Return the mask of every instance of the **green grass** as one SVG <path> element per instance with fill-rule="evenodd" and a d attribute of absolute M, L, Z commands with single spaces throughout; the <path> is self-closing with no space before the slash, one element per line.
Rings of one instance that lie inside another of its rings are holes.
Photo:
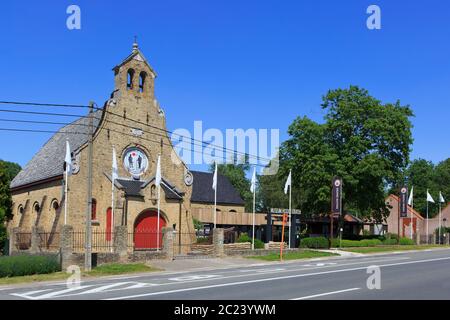
<path fill-rule="evenodd" d="M 322 252 L 310 250 L 306 250 L 302 251 L 290 252 L 283 253 L 283 260 L 290 260 L 305 259 L 323 257 L 334 256 L 338 256 L 338 254 L 331 253 L 327 252 Z M 279 261 L 280 259 L 280 255 L 276 253 L 272 253 L 272 254 L 263 255 L 259 256 L 248 256 L 245 258 L 254 259 L 255 259 L 267 261 Z"/>
<path fill-rule="evenodd" d="M 437 245 L 393 245 L 391 246 L 382 246 L 372 247 L 350 248 L 344 248 L 341 250 L 345 251 L 359 253 L 377 253 L 381 252 L 400 251 L 417 250 L 421 250 L 433 248 L 444 248 L 447 246 Z"/>
<path fill-rule="evenodd" d="M 82 278 L 96 277 L 114 275 L 145 272 L 161 271 L 163 270 L 146 265 L 142 263 L 128 264 L 119 264 L 113 263 L 98 266 L 89 272 L 82 272 Z M 56 272 L 48 274 L 39 274 L 23 276 L 9 277 L 0 278 L 0 285 L 6 285 L 22 283 L 27 283 L 48 281 L 59 280 L 66 280 L 71 275 L 64 272 Z"/>
<path fill-rule="evenodd" d="M 146 265 L 142 263 L 128 264 L 124 264 L 113 263 L 101 265 L 95 268 L 91 271 L 85 274 L 91 276 L 114 275 L 132 273 L 147 272 L 160 271 L 162 270 Z"/>

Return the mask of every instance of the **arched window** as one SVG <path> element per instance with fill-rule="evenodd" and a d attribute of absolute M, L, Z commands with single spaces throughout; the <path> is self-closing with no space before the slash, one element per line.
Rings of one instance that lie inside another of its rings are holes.
<path fill-rule="evenodd" d="M 23 214 L 24 212 L 24 208 L 21 203 L 18 207 L 18 213 Z"/>
<path fill-rule="evenodd" d="M 148 75 L 144 72 L 141 72 L 139 78 L 139 92 L 144 92 L 145 81 L 147 76 Z"/>
<path fill-rule="evenodd" d="M 35 202 L 33 205 L 33 209 L 35 213 L 39 213 L 40 209 L 40 206 L 38 202 Z"/>
<path fill-rule="evenodd" d="M 237 211 L 233 209 L 232 209 L 228 212 L 232 213 L 236 213 Z"/>
<path fill-rule="evenodd" d="M 133 89 L 134 75 L 135 71 L 133 69 L 129 69 L 127 75 L 127 89 Z"/>
<path fill-rule="evenodd" d="M 217 208 L 216 207 L 216 212 L 221 212 L 221 210 Z"/>
<path fill-rule="evenodd" d="M 95 221 L 97 220 L 96 217 L 96 206 L 97 204 L 95 199 L 92 199 L 91 215 L 91 220 Z"/>

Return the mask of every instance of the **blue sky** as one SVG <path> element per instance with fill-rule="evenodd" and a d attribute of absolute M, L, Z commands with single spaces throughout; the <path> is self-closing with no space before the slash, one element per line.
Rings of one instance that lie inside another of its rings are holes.
<path fill-rule="evenodd" d="M 415 113 L 413 134 L 414 140 L 412 158 L 425 158 L 436 163 L 449 157 L 450 83 L 450 2 L 442 0 L 414 1 L 347 0 L 343 1 L 286 1 L 238 0 L 160 1 L 138 0 L 132 1 L 82 0 L 3 1 L 0 5 L 0 31 L 1 39 L 0 62 L 0 100 L 85 104 L 92 99 L 101 106 L 113 90 L 113 67 L 130 53 L 133 37 L 137 34 L 140 47 L 158 74 L 155 94 L 166 112 L 168 129 L 184 128 L 192 130 L 194 120 L 202 120 L 204 128 L 280 128 L 281 140 L 287 139 L 286 129 L 295 117 L 304 115 L 322 121 L 321 98 L 329 89 L 359 85 L 384 102 L 400 101 L 411 106 Z M 8 133 L 0 132 L 0 158 L 24 165 L 50 136 L 46 134 Z M 371 4 L 380 5 L 382 15 L 382 30 L 366 29 L 366 8 Z M 66 25 L 66 7 L 75 3 L 81 7 L 81 30 L 67 30 Z M 26 128 L 45 129 L 41 124 Z M 15 127 L 11 124 L 0 123 L 0 127 Z M 9 117 L 0 113 L 0 118 Z"/>

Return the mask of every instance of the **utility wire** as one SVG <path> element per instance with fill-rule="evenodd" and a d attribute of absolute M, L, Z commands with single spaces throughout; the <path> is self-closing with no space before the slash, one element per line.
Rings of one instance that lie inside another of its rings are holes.
<path fill-rule="evenodd" d="M 216 149 L 220 149 L 226 153 L 231 153 L 235 155 L 241 155 L 245 157 L 252 158 L 269 162 L 273 160 L 273 159 L 264 158 L 256 155 L 252 155 L 244 152 L 241 152 L 221 146 L 208 143 L 204 141 L 181 135 L 169 130 L 157 127 L 143 122 L 136 119 L 128 118 L 124 117 L 124 116 L 99 107 L 93 107 L 93 109 L 102 111 L 108 114 L 122 118 L 125 120 L 131 121 L 163 132 L 167 134 L 175 135 L 181 138 L 185 138 L 192 141 L 193 145 L 202 146 L 213 147 Z M 82 108 L 89 108 L 90 106 L 81 105 L 63 104 L 37 103 L 27 102 L 0 101 L 0 104 L 25 105 L 30 106 L 44 106 L 59 107 Z M 75 117 L 80 118 L 85 117 L 89 117 L 89 115 L 85 116 L 72 114 L 26 111 L 0 109 L 0 112 L 4 112 L 26 114 L 45 115 L 54 116 Z M 107 119 L 104 121 L 129 128 L 136 128 Z M 56 123 L 42 121 L 43 124 L 58 124 L 69 125 L 69 123 Z M 161 136 L 162 138 L 167 136 L 147 131 L 140 129 L 144 132 Z M 102 120 L 99 118 L 94 116 L 95 119 Z M 194 143 L 196 142 L 202 143 L 200 145 Z M 34 123 L 40 123 L 39 121 Z M 80 125 L 79 123 L 74 125 Z"/>

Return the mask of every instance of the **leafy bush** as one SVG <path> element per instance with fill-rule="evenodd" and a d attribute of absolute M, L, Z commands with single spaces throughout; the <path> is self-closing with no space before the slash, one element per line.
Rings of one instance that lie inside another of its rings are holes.
<path fill-rule="evenodd" d="M 56 256 L 38 256 L 20 255 L 18 256 L 10 256 L 0 257 L 0 277 L 9 277 L 29 275 L 40 274 L 45 274 L 55 272 L 61 270 L 59 261 Z"/>
<path fill-rule="evenodd" d="M 399 242 L 395 239 L 386 239 L 383 241 L 383 245 L 397 245 L 398 243 Z"/>
<path fill-rule="evenodd" d="M 339 239 L 333 239 L 332 242 L 332 246 L 335 247 L 339 247 L 340 244 L 343 248 L 344 247 L 372 247 L 380 245 L 384 244 L 378 239 L 369 239 L 357 241 L 355 240 L 342 240 L 341 243 L 340 243 Z"/>
<path fill-rule="evenodd" d="M 247 233 L 243 233 L 241 234 L 240 235 L 236 241 L 236 242 L 241 243 L 250 242 L 251 244 L 252 240 Z"/>
<path fill-rule="evenodd" d="M 305 248 L 329 248 L 329 242 L 327 238 L 323 237 L 309 237 L 311 238 L 307 238 L 301 239 L 300 246 L 300 247 Z"/>
<path fill-rule="evenodd" d="M 198 237 L 196 241 L 197 244 L 209 244 L 210 242 L 210 241 L 209 237 Z"/>
<path fill-rule="evenodd" d="M 398 236 L 397 234 L 387 233 L 386 235 L 386 239 L 394 239 L 398 240 Z"/>
<path fill-rule="evenodd" d="M 401 238 L 400 239 L 399 244 L 402 245 L 413 245 L 415 244 L 413 240 L 409 238 L 403 237 Z"/>
<path fill-rule="evenodd" d="M 236 241 L 236 242 L 240 243 L 244 243 L 248 242 L 252 243 L 252 238 L 246 233 L 242 233 Z M 255 246 L 254 244 L 255 249 L 263 249 L 264 247 L 264 242 L 260 240 L 255 238 Z"/>
<path fill-rule="evenodd" d="M 264 249 L 264 242 L 258 239 L 255 239 L 255 243 L 254 245 L 255 249 Z"/>

